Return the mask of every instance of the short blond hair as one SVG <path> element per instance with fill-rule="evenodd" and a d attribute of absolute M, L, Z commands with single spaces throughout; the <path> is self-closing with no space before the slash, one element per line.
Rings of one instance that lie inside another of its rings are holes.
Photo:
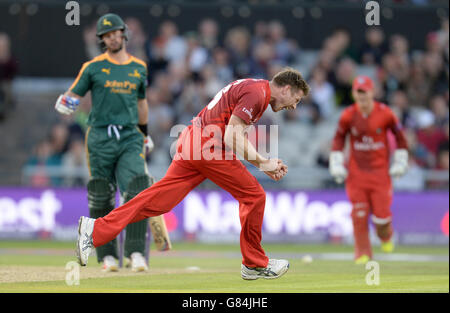
<path fill-rule="evenodd" d="M 309 94 L 310 88 L 308 84 L 304 79 L 299 71 L 289 67 L 286 67 L 281 71 L 276 74 L 272 79 L 272 80 L 277 86 L 282 87 L 289 85 L 296 91 L 301 89 L 306 97 Z"/>

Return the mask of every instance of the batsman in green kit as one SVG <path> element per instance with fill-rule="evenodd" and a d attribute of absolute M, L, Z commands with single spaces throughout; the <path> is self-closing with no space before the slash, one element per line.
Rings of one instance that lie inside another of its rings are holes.
<path fill-rule="evenodd" d="M 127 53 L 125 43 L 128 38 L 127 27 L 119 16 L 114 14 L 106 14 L 97 21 L 97 34 L 100 44 L 105 52 L 88 62 L 84 63 L 77 77 L 67 92 L 59 97 L 55 106 L 56 110 L 64 114 L 71 114 L 76 110 L 80 100 L 87 92 L 91 90 L 92 106 L 88 119 L 89 128 L 86 133 L 86 148 L 90 177 L 87 187 L 90 216 L 94 218 L 103 217 L 115 208 L 115 194 L 118 186 L 124 202 L 128 201 L 153 183 L 153 179 L 149 176 L 144 155 L 153 148 L 153 143 L 147 133 L 148 106 L 146 99 L 147 66 L 145 62 Z M 144 256 L 147 226 L 148 221 L 144 220 L 127 226 L 124 248 L 124 256 L 129 260 L 129 264 L 134 271 L 144 271 L 148 269 Z M 118 261 L 117 238 L 111 242 L 96 249 L 98 262 L 103 262 L 103 271 L 118 271 Z"/>

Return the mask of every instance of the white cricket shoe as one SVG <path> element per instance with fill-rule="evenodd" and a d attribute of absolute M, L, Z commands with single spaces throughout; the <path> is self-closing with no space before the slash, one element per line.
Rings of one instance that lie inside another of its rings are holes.
<path fill-rule="evenodd" d="M 108 255 L 103 258 L 103 262 L 102 271 L 105 272 L 117 272 L 118 270 L 118 264 L 116 260 L 113 256 L 109 255 Z"/>
<path fill-rule="evenodd" d="M 146 261 L 142 254 L 139 252 L 133 252 L 130 257 L 131 261 L 130 262 L 132 271 L 135 272 L 139 272 L 148 271 L 148 267 L 146 263 Z"/>
<path fill-rule="evenodd" d="M 280 277 L 288 271 L 289 267 L 289 261 L 281 259 L 280 260 L 276 259 L 269 259 L 267 267 L 263 268 L 256 268 L 258 267 L 252 268 L 248 267 L 242 264 L 241 267 L 241 277 L 245 280 L 255 280 L 259 278 L 271 279 L 275 279 Z"/>
<path fill-rule="evenodd" d="M 82 266 L 87 266 L 88 258 L 92 250 L 93 246 L 93 241 L 92 236 L 94 225 L 95 219 L 82 216 L 79 220 L 78 229 L 78 235 L 76 252 L 79 264 Z"/>

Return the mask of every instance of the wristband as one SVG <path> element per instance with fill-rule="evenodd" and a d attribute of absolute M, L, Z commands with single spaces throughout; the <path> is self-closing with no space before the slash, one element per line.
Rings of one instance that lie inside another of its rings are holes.
<path fill-rule="evenodd" d="M 146 136 L 148 136 L 147 124 L 142 124 L 144 125 L 138 124 L 138 126 L 141 132 Z"/>

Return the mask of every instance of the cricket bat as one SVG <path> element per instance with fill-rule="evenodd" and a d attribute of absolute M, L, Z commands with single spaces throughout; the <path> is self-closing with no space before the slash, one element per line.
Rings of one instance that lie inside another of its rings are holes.
<path fill-rule="evenodd" d="M 172 247 L 168 232 L 163 215 L 159 215 L 161 216 L 149 217 L 149 221 L 150 229 L 152 233 L 156 247 L 158 251 L 166 251 L 171 249 Z"/>

